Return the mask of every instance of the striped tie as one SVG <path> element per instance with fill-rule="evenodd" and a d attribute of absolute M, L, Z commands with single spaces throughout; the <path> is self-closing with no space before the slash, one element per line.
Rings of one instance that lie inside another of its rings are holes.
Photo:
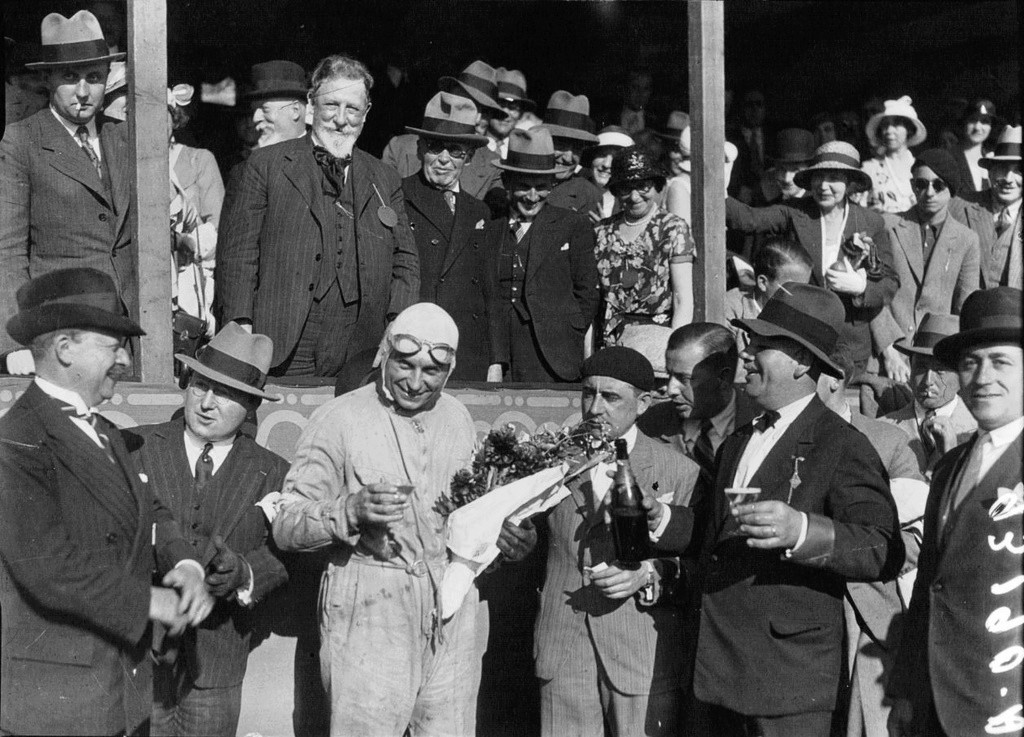
<path fill-rule="evenodd" d="M 79 126 L 76 132 L 76 136 L 82 149 L 86 154 L 96 171 L 100 179 L 103 180 L 102 167 L 99 158 L 90 144 L 88 130 L 85 126 Z"/>
<path fill-rule="evenodd" d="M 103 430 L 98 422 L 96 413 L 89 411 L 84 413 L 80 412 L 74 407 L 69 405 L 64 405 L 61 410 L 70 417 L 73 417 L 86 422 L 90 425 L 99 441 L 100 446 L 110 461 L 116 464 L 116 460 L 113 454 L 111 444 L 109 437 Z"/>

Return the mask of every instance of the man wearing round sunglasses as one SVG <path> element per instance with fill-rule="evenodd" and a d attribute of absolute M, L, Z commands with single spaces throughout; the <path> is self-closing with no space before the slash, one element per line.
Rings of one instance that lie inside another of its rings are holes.
<path fill-rule="evenodd" d="M 950 201 L 961 189 L 960 173 L 954 157 L 945 149 L 931 149 L 920 154 L 913 163 L 911 184 L 917 203 L 901 215 L 889 229 L 893 266 L 899 279 L 899 286 L 891 302 L 870 322 L 874 344 L 882 348 L 881 358 L 890 377 L 903 382 L 910 380 L 910 363 L 895 346 L 896 342 L 905 339 L 909 345 L 925 313 L 958 314 L 966 298 L 979 288 L 979 270 L 980 256 L 977 235 L 949 215 Z"/>
<path fill-rule="evenodd" d="M 457 613 L 447 621 L 438 620 L 437 593 L 447 565 L 443 518 L 435 505 L 457 471 L 469 466 L 476 438 L 474 423 L 464 405 L 442 391 L 456 363 L 460 330 L 442 307 L 426 302 L 412 305 L 395 318 L 380 344 L 376 361 L 381 369 L 379 380 L 329 401 L 313 414 L 297 444 L 294 463 L 287 476 L 273 529 L 275 540 L 284 551 L 326 550 L 328 562 L 321 593 L 321 668 L 331 701 L 331 735 L 473 734 L 482 655 L 476 642 L 486 640 L 487 612 L 474 587 Z"/>
<path fill-rule="evenodd" d="M 474 132 L 478 110 L 472 100 L 440 91 L 427 103 L 421 127 L 406 127 L 408 132 L 417 136 L 417 156 L 420 162 L 420 170 L 402 180 L 402 188 L 420 260 L 420 301 L 437 303 L 452 316 L 462 337 L 462 359 L 450 377 L 459 380 L 483 381 L 487 377 L 489 347 L 485 287 L 484 227 L 491 217 L 489 209 L 484 203 L 467 193 L 460 183 L 460 175 L 475 149 L 486 144 L 487 138 Z"/>

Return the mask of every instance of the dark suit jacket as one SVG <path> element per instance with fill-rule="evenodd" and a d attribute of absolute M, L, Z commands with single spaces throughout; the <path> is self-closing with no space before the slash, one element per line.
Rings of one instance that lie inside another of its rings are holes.
<path fill-rule="evenodd" d="M 980 191 L 975 187 L 974 178 L 964 153 L 961 149 L 952 154 L 956 163 L 961 187 L 960 191 L 963 193 L 974 193 Z M 989 189 L 990 185 L 984 188 Z"/>
<path fill-rule="evenodd" d="M 554 206 L 568 209 L 583 215 L 599 210 L 603 196 L 603 192 L 598 186 L 582 175 L 575 175 L 557 184 L 552 190 L 548 199 L 548 204 Z"/>
<path fill-rule="evenodd" d="M 1016 662 L 1009 656 L 1024 646 L 1021 625 L 1005 626 L 1024 615 L 1020 585 L 1008 585 L 1022 575 L 1022 559 L 1019 550 L 1024 532 L 1019 506 L 1015 514 L 999 515 L 990 510 L 1002 494 L 1015 494 L 1020 504 L 1024 442 L 1020 434 L 952 514 L 943 529 L 938 522 L 954 491 L 977 437 L 946 454 L 935 469 L 925 515 L 925 527 L 918 574 L 901 645 L 887 689 L 888 695 L 911 700 L 918 726 L 923 729 L 932 705 L 944 730 L 950 736 L 984 734 L 987 723 L 999 723 L 997 717 L 1021 703 L 1022 683 L 1020 662 L 999 672 L 999 664 Z"/>
<path fill-rule="evenodd" d="M 207 491 L 199 511 L 190 508 L 189 491 L 193 480 L 183 441 L 184 424 L 181 418 L 166 423 L 136 428 L 126 432 L 126 442 L 138 469 L 148 475 L 153 490 L 173 513 L 187 538 L 195 540 L 193 547 L 199 560 L 206 566 L 215 554 L 211 537 L 219 534 L 231 550 L 242 556 L 253 570 L 253 602 L 263 600 L 268 593 L 287 581 L 287 574 L 274 546 L 264 513 L 255 504 L 268 494 L 281 489 L 289 465 L 280 456 L 259 446 L 250 438 L 240 434 L 213 479 L 217 487 Z M 211 615 L 195 630 L 185 634 L 186 656 L 192 681 L 202 688 L 229 687 L 241 683 L 246 667 L 251 632 L 254 624 L 253 611 L 234 601 L 219 599 Z M 185 526 L 191 522 L 200 525 L 191 535 Z"/>
<path fill-rule="evenodd" d="M 567 660 L 576 640 L 589 634 L 595 644 L 596 654 L 614 689 L 625 694 L 645 694 L 677 687 L 683 665 L 679 653 L 683 646 L 681 612 L 665 603 L 642 607 L 634 597 L 616 601 L 602 596 L 593 586 L 585 585 L 583 567 L 616 560 L 611 532 L 603 517 L 605 506 L 596 509 L 588 471 L 567 484 L 571 494 L 545 516 L 549 537 L 546 574 L 536 626 L 534 651 L 537 677 L 550 680 L 566 669 L 579 670 L 579 664 Z M 671 495 L 674 504 L 687 505 L 700 470 L 696 464 L 666 445 L 638 434 L 629 462 L 642 490 L 655 496 Z"/>
<path fill-rule="evenodd" d="M 98 420 L 111 441 L 116 465 L 60 410 L 61 404 L 31 384 L 0 421 L 0 595 L 3 641 L 0 686 L 0 729 L 17 734 L 98 734 L 131 733 L 149 717 L 152 706 L 149 611 L 151 578 L 155 567 L 162 572 L 192 554 L 168 511 L 134 469 L 119 431 L 105 419 Z M 153 536 L 158 542 L 154 558 Z"/>
<path fill-rule="evenodd" d="M 875 346 L 885 348 L 901 338 L 912 338 L 920 321 L 926 313 L 959 314 L 964 300 L 979 287 L 980 255 L 977 236 L 953 217 L 948 215 L 929 256 L 928 263 L 924 262 L 920 215 L 916 208 L 898 215 L 889 233 L 893 263 L 899 282 L 899 287 L 890 304 L 870 323 Z"/>
<path fill-rule="evenodd" d="M 799 482 L 792 493 L 791 506 L 809 515 L 809 531 L 803 546 L 788 560 L 778 551 L 758 551 L 747 546 L 730 514 L 724 489 L 732 485 L 736 468 L 754 428 L 749 424 L 728 438 L 719 451 L 719 468 L 713 493 L 693 510 L 673 507 L 670 525 L 661 539 L 661 547 L 671 550 L 699 549 L 700 598 L 692 607 L 700 621 L 693 689 L 697 698 L 748 715 L 774 716 L 833 710 L 842 674 L 844 623 L 842 604 L 847 580 L 868 581 L 895 577 L 904 555 L 895 505 L 888 488 L 888 476 L 869 440 L 815 397 L 784 433 L 753 476 L 749 486 L 762 488 L 760 501 L 788 500 L 796 457 L 800 457 Z"/>
<path fill-rule="evenodd" d="M 292 352 L 308 315 L 320 270 L 320 259 L 334 253 L 337 241 L 334 215 L 325 210 L 320 169 L 313 157 L 311 139 L 307 136 L 254 151 L 245 162 L 241 181 L 227 192 L 221 223 L 216 275 L 216 298 L 223 322 L 241 318 L 251 320 L 254 332 L 270 335 L 274 343 L 272 367 L 282 363 Z M 385 328 L 387 317 L 416 302 L 419 292 L 419 272 L 415 245 L 407 218 L 399 179 L 391 168 L 356 148 L 348 176 L 354 178 L 361 322 Z M 395 227 L 386 227 L 377 214 L 383 200 L 399 216 Z M 374 344 L 380 335 L 367 341 Z"/>
<path fill-rule="evenodd" d="M 492 165 L 492 161 L 499 160 L 500 156 L 483 145 L 474 150 L 473 154 L 466 163 L 459 178 L 460 186 L 470 196 L 483 200 L 489 191 L 500 184 L 500 170 Z M 381 155 L 382 161 L 396 170 L 403 179 L 419 171 L 422 166 L 417 154 L 417 134 L 406 133 L 395 136 L 388 142 Z"/>
<path fill-rule="evenodd" d="M 419 255 L 420 271 L 420 301 L 435 302 L 451 314 L 459 329 L 459 347 L 456 366 L 451 378 L 458 380 L 485 381 L 490 353 L 489 327 L 485 292 L 490 286 L 485 269 L 485 227 L 490 218 L 490 210 L 484 203 L 460 190 L 456 197 L 456 211 L 452 215 L 441 192 L 429 186 L 418 173 L 403 180 L 402 185 L 410 221 Z"/>
<path fill-rule="evenodd" d="M 595 233 L 587 217 L 546 204 L 541 210 L 527 233 L 528 249 L 523 300 L 532 321 L 532 327 L 543 356 L 561 378 L 570 381 L 578 379 L 582 362 L 583 337 L 597 314 L 600 300 L 599 281 L 595 257 Z M 507 362 L 511 359 L 507 335 L 501 328 L 499 316 L 504 315 L 508 304 L 499 293 L 498 277 L 502 259 L 511 259 L 515 251 L 515 240 L 510 231 L 507 214 L 490 222 L 487 227 L 488 278 L 492 279 L 490 308 L 492 352 L 491 363 Z"/>
<path fill-rule="evenodd" d="M 846 309 L 846 320 L 839 340 L 846 345 L 855 361 L 864 361 L 873 353 L 869 324 L 891 301 L 899 285 L 899 280 L 894 271 L 891 249 L 883 218 L 877 213 L 851 203 L 849 215 L 843 235 L 844 240 L 857 232 L 866 232 L 874 241 L 880 266 L 876 273 L 869 273 L 866 291 L 860 296 L 839 295 Z M 821 214 L 817 205 L 810 197 L 762 208 L 752 208 L 731 197 L 726 200 L 727 227 L 748 233 L 761 233 L 788 234 L 804 247 L 812 257 L 813 265 L 811 283 L 821 286 L 823 282 Z"/>
<path fill-rule="evenodd" d="M 93 267 L 111 276 L 131 314 L 137 316 L 138 295 L 137 254 L 129 229 L 131 155 L 126 125 L 105 124 L 98 127 L 106 180 L 101 180 L 86 154 L 48 108 L 8 127 L 0 144 L 0 324 L 5 324 L 17 311 L 15 296 L 17 288 L 32 278 L 59 268 Z M 0 336 L 0 354 L 19 348 L 3 330 Z"/>

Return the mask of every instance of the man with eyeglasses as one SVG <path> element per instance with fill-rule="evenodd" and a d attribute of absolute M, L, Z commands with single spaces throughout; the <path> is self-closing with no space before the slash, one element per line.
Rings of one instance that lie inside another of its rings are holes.
<path fill-rule="evenodd" d="M 419 293 L 419 265 L 397 173 L 377 159 L 355 147 L 371 107 L 372 77 L 363 63 L 344 55 L 332 55 L 320 61 L 313 73 L 308 97 L 313 115 L 311 135 L 253 151 L 235 185 L 228 188 L 224 207 L 216 277 L 216 303 L 222 323 L 234 321 L 272 338 L 274 349 L 269 372 L 273 376 L 337 376 L 349 359 L 375 346 L 390 319 L 416 299 Z"/>
<path fill-rule="evenodd" d="M 488 307 L 491 349 L 487 381 L 538 382 L 572 382 L 578 380 L 584 355 L 584 339 L 596 316 L 600 301 L 599 280 L 595 258 L 595 233 L 587 217 L 548 203 L 555 183 L 554 175 L 565 168 L 557 165 L 551 134 L 542 126 L 527 131 L 516 130 L 511 133 L 508 156 L 494 165 L 502 171 L 502 181 L 507 194 L 507 211 L 487 225 L 487 277 L 490 281 Z"/>
<path fill-rule="evenodd" d="M 950 211 L 954 218 L 965 224 L 978 235 L 981 254 L 981 286 L 986 289 L 998 286 L 1009 286 L 1020 289 L 1024 280 L 1024 256 L 1022 252 L 1022 228 L 1021 207 L 1024 184 L 1021 168 L 1022 126 L 1006 127 L 1001 134 L 994 150 L 979 161 L 979 166 L 988 170 L 991 189 L 980 192 L 965 192 L 962 199 L 955 199 Z"/>
<path fill-rule="evenodd" d="M 487 612 L 474 586 L 452 619 L 439 619 L 439 588 L 448 563 L 444 532 L 445 522 L 435 503 L 449 490 L 453 474 L 470 465 L 477 434 L 466 407 L 443 391 L 455 365 L 460 336 L 456 324 L 441 307 L 424 301 L 407 308 L 391 324 L 379 347 L 375 364 L 381 368 L 378 380 L 334 399 L 315 411 L 299 439 L 273 526 L 274 539 L 284 551 L 326 550 L 328 561 L 321 589 L 321 669 L 331 704 L 331 735 L 466 735 L 474 733 L 482 651 L 476 643 L 486 640 Z"/>
<path fill-rule="evenodd" d="M 257 409 L 262 400 L 279 401 L 263 390 L 273 349 L 270 338 L 244 331 L 237 323 L 228 323 L 195 358 L 176 354 L 188 373 L 182 416 L 160 424 L 138 427 L 126 432 L 126 442 L 139 471 L 147 475 L 155 493 L 171 509 L 180 531 L 206 569 L 206 583 L 216 601 L 211 617 L 186 639 L 166 638 L 155 665 L 152 734 L 172 736 L 234 736 L 239 718 L 242 684 L 260 604 L 289 577 L 269 534 L 273 507 L 261 500 L 280 491 L 288 466 L 285 460 L 239 432 L 248 415 Z"/>
<path fill-rule="evenodd" d="M 476 147 L 486 144 L 487 138 L 474 132 L 478 109 L 470 100 L 440 91 L 427 103 L 421 127 L 406 127 L 407 131 L 418 136 L 417 152 L 421 169 L 401 182 L 419 255 L 420 269 L 420 300 L 437 303 L 453 317 L 462 337 L 462 358 L 451 377 L 458 380 L 484 381 L 487 373 L 489 352 L 484 249 L 485 225 L 491 218 L 489 207 L 462 189 L 459 179 L 468 158 Z"/>
<path fill-rule="evenodd" d="M 261 148 L 285 141 L 303 137 L 306 133 L 306 120 L 308 87 L 304 70 L 296 63 L 285 60 L 271 60 L 253 66 L 251 74 L 253 87 L 245 96 L 252 108 L 252 119 L 258 135 L 257 147 Z"/>
<path fill-rule="evenodd" d="M 909 210 L 901 214 L 888 231 L 894 268 L 899 279 L 899 286 L 891 302 L 871 322 L 872 342 L 882 350 L 880 356 L 888 376 L 906 383 L 911 373 L 909 361 L 896 347 L 895 342 L 905 340 L 909 345 L 925 313 L 958 314 L 966 298 L 979 288 L 979 251 L 977 235 L 949 215 L 950 201 L 961 188 L 959 169 L 953 156 L 945 149 L 933 149 L 921 153 L 913 163 L 911 184 L 917 203 Z"/>

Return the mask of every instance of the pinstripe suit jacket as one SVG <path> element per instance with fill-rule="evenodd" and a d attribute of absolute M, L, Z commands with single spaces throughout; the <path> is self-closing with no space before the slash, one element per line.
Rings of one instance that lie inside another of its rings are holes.
<path fill-rule="evenodd" d="M 139 470 L 147 475 L 154 490 L 172 512 L 202 563 L 207 565 L 215 553 L 211 538 L 220 534 L 230 549 L 242 556 L 253 570 L 253 600 L 258 601 L 287 581 L 287 574 L 270 536 L 268 521 L 255 503 L 271 492 L 280 490 L 289 465 L 280 456 L 259 446 L 247 436 L 239 435 L 200 501 L 201 509 L 196 511 L 191 505 L 190 492 L 193 480 L 183 441 L 184 424 L 181 418 L 162 424 L 134 428 L 126 433 L 126 440 Z M 245 672 L 254 612 L 238 603 L 220 599 L 210 616 L 195 630 L 189 630 L 185 637 L 186 656 L 193 683 L 204 688 L 234 686 L 241 682 Z"/>
<path fill-rule="evenodd" d="M 15 297 L 17 288 L 32 278 L 59 268 L 93 267 L 111 276 L 131 314 L 138 314 L 137 249 L 133 246 L 128 225 L 130 205 L 130 153 L 127 125 L 101 124 L 98 128 L 106 181 L 100 179 L 85 153 L 48 108 L 8 127 L 0 145 L 0 325 L 18 312 Z M 19 348 L 4 331 L 0 331 L 0 354 Z"/>
<path fill-rule="evenodd" d="M 536 674 L 543 679 L 553 679 L 564 670 L 578 667 L 567 658 L 574 640 L 589 631 L 596 649 L 594 657 L 599 659 L 615 689 L 626 694 L 645 694 L 678 687 L 683 669 L 683 634 L 681 612 L 670 605 L 640 606 L 634 596 L 624 600 L 606 599 L 593 586 L 584 585 L 583 567 L 603 562 L 610 564 L 616 559 L 610 529 L 603 521 L 604 507 L 595 509 L 588 473 L 570 482 L 571 495 L 558 504 L 546 518 L 550 535 L 545 582 L 541 594 L 541 605 L 535 630 Z M 686 505 L 699 474 L 699 466 L 671 447 L 639 434 L 629 462 L 642 489 L 649 494 L 657 483 L 657 497 L 671 493 L 675 504 Z"/>
<path fill-rule="evenodd" d="M 309 135 L 254 151 L 244 163 L 242 173 L 227 191 L 221 222 L 216 275 L 216 299 L 223 323 L 240 318 L 251 320 L 254 331 L 269 335 L 274 341 L 273 367 L 284 361 L 294 349 L 310 309 L 323 258 L 332 258 L 338 244 L 334 214 L 326 210 L 322 188 L 322 174 L 313 156 Z M 393 169 L 365 152 L 355 148 L 348 175 L 354 183 L 360 296 L 360 323 L 379 326 L 382 335 L 387 317 L 416 302 L 419 294 L 419 269 L 416 249 L 406 213 L 400 180 Z M 387 204 L 399 216 L 395 227 L 386 227 L 377 213 L 382 204 Z"/>
<path fill-rule="evenodd" d="M 134 469 L 118 429 L 104 419 L 97 420 L 110 440 L 116 465 L 60 409 L 61 404 L 32 383 L 0 421 L 0 603 L 3 612 L 0 669 L 0 730 L 16 734 L 131 734 L 149 717 L 152 708 L 149 611 L 151 578 L 155 567 L 162 572 L 192 554 L 168 511 Z M 156 558 L 152 544 L 155 524 Z"/>
<path fill-rule="evenodd" d="M 895 271 L 899 279 L 899 287 L 890 304 L 870 322 L 874 345 L 881 350 L 904 337 L 912 338 L 925 313 L 958 314 L 965 299 L 979 287 L 980 254 L 977 235 L 951 216 L 947 216 L 926 264 L 924 260 L 920 216 L 915 208 L 894 218 L 889 233 Z"/>

